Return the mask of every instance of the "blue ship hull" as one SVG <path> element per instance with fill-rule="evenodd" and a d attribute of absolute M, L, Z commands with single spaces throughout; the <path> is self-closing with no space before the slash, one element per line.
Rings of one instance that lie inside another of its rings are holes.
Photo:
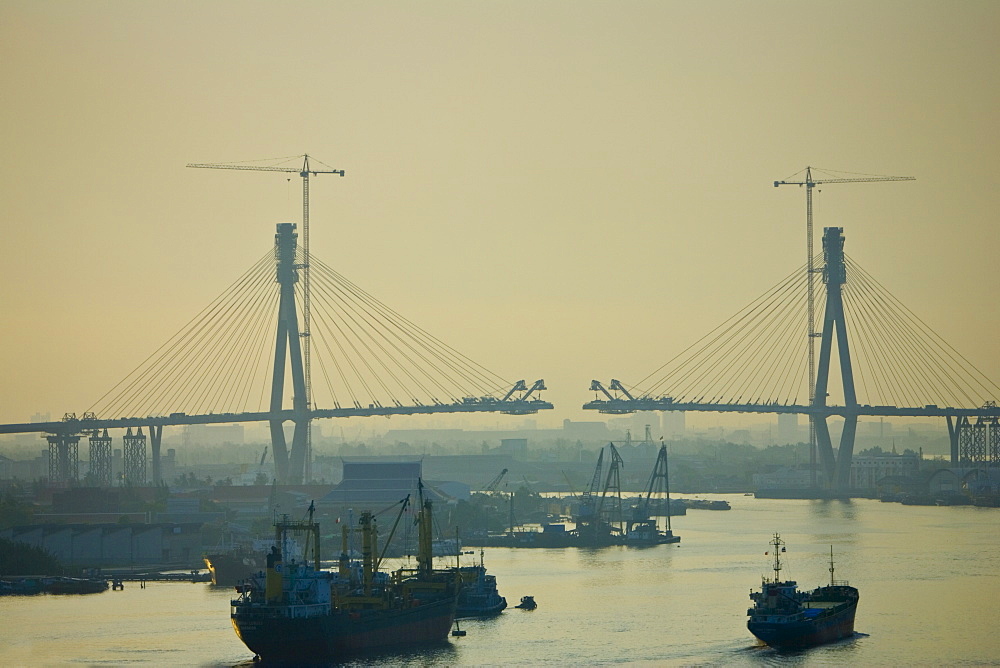
<path fill-rule="evenodd" d="M 810 594 L 813 603 L 828 603 L 830 607 L 805 608 L 793 615 L 754 614 L 747 624 L 748 630 L 761 641 L 772 647 L 783 649 L 804 648 L 834 641 L 853 636 L 855 615 L 859 598 L 857 590 L 852 587 L 821 587 Z"/>

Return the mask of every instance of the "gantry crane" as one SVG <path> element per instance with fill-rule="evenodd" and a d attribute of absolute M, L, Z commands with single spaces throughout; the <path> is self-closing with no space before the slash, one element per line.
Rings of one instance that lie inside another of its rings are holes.
<path fill-rule="evenodd" d="M 815 402 L 815 354 L 814 339 L 820 335 L 815 332 L 814 276 L 816 272 L 813 259 L 813 189 L 818 185 L 845 183 L 860 183 L 902 181 L 913 181 L 916 177 L 908 176 L 885 176 L 862 174 L 855 174 L 845 177 L 813 179 L 812 167 L 806 166 L 804 180 L 799 181 L 791 180 L 774 181 L 773 184 L 776 188 L 782 185 L 792 185 L 805 186 L 806 190 L 807 256 L 807 280 L 808 342 L 807 346 L 808 356 L 808 389 L 810 406 Z M 812 475 L 815 475 L 816 440 L 814 423 L 810 419 L 810 460 Z M 815 478 L 812 483 L 815 487 Z"/>
<path fill-rule="evenodd" d="M 313 169 L 310 165 L 308 154 L 303 154 L 301 168 L 281 166 L 253 165 L 230 163 L 190 163 L 185 166 L 192 168 L 198 168 L 296 173 L 302 178 L 303 190 L 302 239 L 303 263 L 301 267 L 303 272 L 303 326 L 300 336 L 303 341 L 303 367 L 306 395 L 306 408 L 312 410 L 311 397 L 310 324 L 310 267 L 309 240 L 309 180 L 311 175 L 326 174 L 337 174 L 343 177 L 346 170 L 329 169 L 325 170 Z M 306 428 L 305 481 L 311 479 L 311 428 Z M 280 158 L 276 160 L 288 160 L 293 158 Z M 301 156 L 292 156 L 296 159 Z"/>

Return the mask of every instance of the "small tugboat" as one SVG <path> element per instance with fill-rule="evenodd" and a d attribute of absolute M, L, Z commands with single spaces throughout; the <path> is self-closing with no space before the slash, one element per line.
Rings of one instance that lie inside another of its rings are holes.
<path fill-rule="evenodd" d="M 765 644 L 779 649 L 808 647 L 852 636 L 854 632 L 854 620 L 860 593 L 846 581 L 835 581 L 832 546 L 830 562 L 830 584 L 807 592 L 799 591 L 795 580 L 782 581 L 780 577 L 781 565 L 780 554 L 785 551 L 784 542 L 776 532 L 770 543 L 774 551 L 774 580 L 763 578 L 761 591 L 749 593 L 755 605 L 748 610 L 748 630 Z"/>
<path fill-rule="evenodd" d="M 484 550 L 480 549 L 480 564 L 457 568 L 461 584 L 455 618 L 486 617 L 500 614 L 507 606 L 506 598 L 500 595 L 497 588 L 496 577 L 492 575 L 487 575 L 484 563 Z"/>
<path fill-rule="evenodd" d="M 533 596 L 523 596 L 519 604 L 515 607 L 519 609 L 529 610 L 533 610 L 537 608 L 537 605 L 535 601 Z"/>
<path fill-rule="evenodd" d="M 446 641 L 454 621 L 458 587 L 454 570 L 433 570 L 431 501 L 422 501 L 418 515 L 419 543 L 416 569 L 400 569 L 390 574 L 378 570 L 385 553 L 377 554 L 375 517 L 369 511 L 362 514 L 358 523 L 362 541 L 362 563 L 351 562 L 348 557 L 348 526 L 343 526 L 341 555 L 337 572 L 320 570 L 319 545 L 319 524 L 313 521 L 314 505 L 310 505 L 308 522 L 292 522 L 285 518 L 276 524 L 275 544 L 267 558 L 267 573 L 256 575 L 235 588 L 240 596 L 232 601 L 231 619 L 238 636 L 262 661 L 327 663 L 355 652 Z M 305 535 L 305 552 L 313 557 L 310 561 L 283 561 L 283 548 L 292 532 Z M 406 497 L 397 516 L 393 533 L 409 501 Z"/>

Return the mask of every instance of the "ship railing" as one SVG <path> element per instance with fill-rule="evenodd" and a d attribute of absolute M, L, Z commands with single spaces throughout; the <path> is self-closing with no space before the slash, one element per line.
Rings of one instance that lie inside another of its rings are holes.
<path fill-rule="evenodd" d="M 251 607 L 246 605 L 239 605 L 239 616 L 246 619 L 305 618 L 320 616 L 328 613 L 330 609 L 329 604 L 305 604 L 301 605 L 287 605 Z M 233 601 L 234 607 L 240 601 Z"/>
<path fill-rule="evenodd" d="M 831 586 L 849 586 L 849 581 L 845 580 L 835 580 L 831 582 Z"/>

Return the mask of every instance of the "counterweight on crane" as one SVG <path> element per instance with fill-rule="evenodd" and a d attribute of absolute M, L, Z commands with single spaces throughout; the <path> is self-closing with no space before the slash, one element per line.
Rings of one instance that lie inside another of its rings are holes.
<path fill-rule="evenodd" d="M 904 181 L 913 181 L 916 177 L 908 176 L 886 176 L 855 174 L 847 177 L 825 178 L 813 179 L 813 168 L 806 166 L 804 180 L 782 180 L 773 182 L 774 187 L 785 185 L 805 186 L 806 190 L 807 261 L 807 323 L 808 381 L 809 402 L 811 406 L 815 401 L 815 352 L 814 339 L 820 335 L 815 330 L 814 274 L 818 271 L 814 268 L 813 242 L 813 189 L 818 185 L 845 183 L 862 183 Z M 815 476 L 816 452 L 815 424 L 810 419 L 810 463 L 813 476 Z M 815 486 L 815 478 L 811 483 Z"/>
<path fill-rule="evenodd" d="M 291 173 L 298 173 L 302 180 L 303 189 L 302 228 L 302 247 L 303 255 L 302 274 L 303 302 L 302 306 L 303 326 L 299 335 L 302 339 L 303 366 L 307 410 L 312 410 L 311 395 L 311 380 L 310 335 L 311 311 L 309 227 L 309 183 L 311 175 L 326 174 L 336 174 L 342 177 L 346 174 L 344 170 L 328 169 L 324 170 L 311 168 L 309 154 L 303 154 L 301 168 L 281 166 L 253 165 L 230 163 L 190 163 L 185 166 L 192 168 L 198 168 Z M 311 477 L 311 428 L 307 428 L 304 478 L 307 482 Z M 289 160 L 282 158 L 278 160 Z"/>

